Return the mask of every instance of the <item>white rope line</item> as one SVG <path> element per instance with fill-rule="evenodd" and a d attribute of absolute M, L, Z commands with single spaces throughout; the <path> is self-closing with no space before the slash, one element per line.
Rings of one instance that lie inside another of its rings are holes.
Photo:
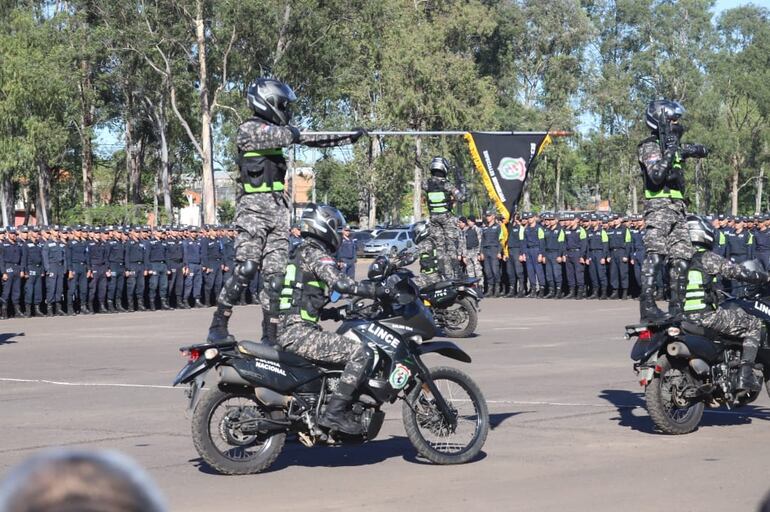
<path fill-rule="evenodd" d="M 0 378 L 0 381 L 26 383 L 35 383 L 56 385 L 65 386 L 100 387 L 140 388 L 161 389 L 174 389 L 173 386 L 156 385 L 136 384 L 114 383 L 98 383 L 70 382 L 56 381 L 41 379 L 28 379 L 6 378 Z"/>

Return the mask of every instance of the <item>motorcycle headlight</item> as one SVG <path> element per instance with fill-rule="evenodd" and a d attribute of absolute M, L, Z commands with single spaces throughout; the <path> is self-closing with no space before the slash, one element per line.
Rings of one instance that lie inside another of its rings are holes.
<path fill-rule="evenodd" d="M 208 348 L 204 353 L 204 357 L 206 360 L 210 360 L 215 358 L 219 354 L 219 350 L 215 348 Z"/>
<path fill-rule="evenodd" d="M 418 345 L 422 344 L 423 340 L 422 336 L 418 335 L 414 335 L 409 337 L 409 339 L 415 343 L 417 345 Z"/>
<path fill-rule="evenodd" d="M 678 336 L 681 332 L 680 328 L 676 327 L 669 327 L 666 332 L 669 336 L 673 337 Z"/>

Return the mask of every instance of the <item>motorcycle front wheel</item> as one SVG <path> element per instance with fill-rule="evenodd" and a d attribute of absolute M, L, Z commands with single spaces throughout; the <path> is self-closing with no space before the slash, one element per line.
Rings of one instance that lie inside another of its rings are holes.
<path fill-rule="evenodd" d="M 195 447 L 200 456 L 211 467 L 222 474 L 233 475 L 254 474 L 266 470 L 276 459 L 284 446 L 286 433 L 267 434 L 259 432 L 257 427 L 259 419 L 270 417 L 272 413 L 256 400 L 253 390 L 246 388 L 231 390 L 222 390 L 218 386 L 207 391 L 196 407 L 192 419 L 192 436 Z"/>
<path fill-rule="evenodd" d="M 421 456 L 436 464 L 444 465 L 465 463 L 473 460 L 480 453 L 489 431 L 489 416 L 486 402 L 479 388 L 469 376 L 457 369 L 448 367 L 438 367 L 430 370 L 430 375 L 437 388 L 456 418 L 455 426 L 448 423 L 437 407 L 435 398 L 425 384 L 416 386 L 405 399 L 402 411 L 404 425 L 408 438 Z"/>
<path fill-rule="evenodd" d="M 696 430 L 702 418 L 705 406 L 703 401 L 692 401 L 682 397 L 681 391 L 686 388 L 699 385 L 686 364 L 674 365 L 664 356 L 659 359 L 660 372 L 655 374 L 645 390 L 645 400 L 648 412 L 656 427 L 665 434 L 678 435 L 690 433 Z"/>
<path fill-rule="evenodd" d="M 456 338 L 463 338 L 471 336 L 475 331 L 478 321 L 478 314 L 474 303 L 470 298 L 464 297 L 447 307 L 439 309 L 441 325 L 447 337 Z"/>

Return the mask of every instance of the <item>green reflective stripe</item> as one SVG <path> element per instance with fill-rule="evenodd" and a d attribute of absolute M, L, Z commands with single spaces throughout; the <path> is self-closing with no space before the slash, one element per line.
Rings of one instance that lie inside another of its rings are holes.
<path fill-rule="evenodd" d="M 645 197 L 648 199 L 660 198 L 664 198 L 683 199 L 684 197 L 681 191 L 673 189 L 669 189 L 665 189 L 655 192 L 649 190 L 645 190 Z"/>
<path fill-rule="evenodd" d="M 285 187 L 282 182 L 273 182 L 272 187 L 269 183 L 265 183 L 258 187 L 253 187 L 255 186 L 248 184 L 243 184 L 245 193 L 261 193 L 268 192 L 283 191 Z"/>
<path fill-rule="evenodd" d="M 321 289 L 325 289 L 326 288 L 326 284 L 324 282 L 318 281 L 310 281 L 306 283 L 306 284 L 310 286 L 316 287 Z"/>
<path fill-rule="evenodd" d="M 438 191 L 440 192 L 428 192 L 428 197 L 429 201 L 436 203 L 444 202 L 445 198 L 445 194 L 446 193 Z"/>
<path fill-rule="evenodd" d="M 747 243 L 747 245 L 750 245 L 754 242 L 753 241 L 754 238 L 752 233 L 749 233 L 749 237 Z"/>
<path fill-rule="evenodd" d="M 565 232 L 562 230 L 561 230 L 557 239 L 558 242 L 564 242 L 565 240 Z"/>
<path fill-rule="evenodd" d="M 270 149 L 266 149 L 244 152 L 243 156 L 248 158 L 251 157 L 277 156 L 283 156 L 283 149 L 279 148 L 274 148 Z"/>
<path fill-rule="evenodd" d="M 544 230 L 542 228 L 538 228 L 538 239 L 544 239 Z"/>
<path fill-rule="evenodd" d="M 625 241 L 626 243 L 630 243 L 632 240 L 631 234 L 630 230 L 626 229 Z"/>
<path fill-rule="evenodd" d="M 318 321 L 318 317 L 315 317 L 309 314 L 306 310 L 302 309 L 300 311 L 300 315 L 303 320 L 311 322 L 315 322 L 314 323 Z"/>
<path fill-rule="evenodd" d="M 605 230 L 603 228 L 601 231 L 601 237 L 602 243 L 608 243 L 608 236 Z"/>
<path fill-rule="evenodd" d="M 580 240 L 583 240 L 587 238 L 587 234 L 584 228 L 580 227 L 579 230 L 579 236 Z"/>
<path fill-rule="evenodd" d="M 700 298 L 705 297 L 705 291 L 690 291 L 692 292 L 687 292 L 685 296 L 687 298 Z"/>
<path fill-rule="evenodd" d="M 706 304 L 700 300 L 696 300 L 692 301 L 690 300 L 686 300 L 683 308 L 685 312 L 686 311 L 694 311 L 706 309 Z"/>
<path fill-rule="evenodd" d="M 694 311 L 706 309 L 707 305 L 703 299 L 705 298 L 704 279 L 703 273 L 699 270 L 689 270 L 687 276 L 687 280 L 685 298 L 685 302 L 683 308 L 686 311 Z"/>
<path fill-rule="evenodd" d="M 291 283 L 296 280 L 296 272 L 297 268 L 295 264 L 289 264 L 286 268 L 284 283 L 285 286 L 291 286 Z"/>
<path fill-rule="evenodd" d="M 719 245 L 725 245 L 726 243 L 726 238 L 724 232 L 720 232 L 719 235 Z"/>
<path fill-rule="evenodd" d="M 697 270 L 689 270 L 688 275 L 687 290 L 696 289 L 703 285 L 703 276 L 701 272 Z"/>
<path fill-rule="evenodd" d="M 523 241 L 524 239 L 525 231 L 525 227 L 523 226 L 519 226 L 519 240 Z"/>

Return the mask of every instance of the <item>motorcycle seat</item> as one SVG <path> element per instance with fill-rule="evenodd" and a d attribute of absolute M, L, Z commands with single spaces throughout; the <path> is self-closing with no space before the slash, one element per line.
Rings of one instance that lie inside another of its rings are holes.
<path fill-rule="evenodd" d="M 737 336 L 732 336 L 724 334 L 718 331 L 689 322 L 684 321 L 681 324 L 682 329 L 687 333 L 707 338 L 714 341 L 718 341 L 722 340 L 730 342 L 737 341 L 742 343 L 742 338 Z"/>
<path fill-rule="evenodd" d="M 306 368 L 315 366 L 312 362 L 299 356 L 283 350 L 277 350 L 270 346 L 264 344 L 246 340 L 237 342 L 238 350 L 242 353 L 250 356 L 280 363 L 295 367 Z"/>
<path fill-rule="evenodd" d="M 422 292 L 429 292 L 434 291 L 438 289 L 445 288 L 453 285 L 453 282 L 448 280 L 444 280 L 431 284 L 425 287 L 420 290 Z"/>

